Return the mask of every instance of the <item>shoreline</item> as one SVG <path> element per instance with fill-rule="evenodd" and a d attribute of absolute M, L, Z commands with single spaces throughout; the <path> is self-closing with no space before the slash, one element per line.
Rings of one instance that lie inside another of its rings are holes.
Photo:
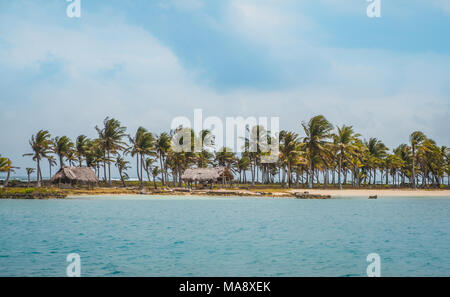
<path fill-rule="evenodd" d="M 332 189 L 329 190 L 325 189 L 312 189 L 307 191 L 312 194 L 317 194 L 330 195 L 333 197 L 367 197 L 377 195 L 379 199 L 379 197 L 450 197 L 450 190 L 444 189 L 439 189 L 427 190 L 419 189 L 415 190 L 411 189 L 342 189 L 344 190 Z"/>
<path fill-rule="evenodd" d="M 69 191 L 66 197 L 99 196 L 105 195 L 110 196 L 141 195 L 144 196 L 193 196 L 216 197 L 225 196 L 248 197 L 290 198 L 305 199 L 328 199 L 344 197 L 356 197 L 369 198 L 370 196 L 385 197 L 421 197 L 425 198 L 430 197 L 450 197 L 450 190 L 444 189 L 435 189 L 427 190 L 419 189 L 415 190 L 409 189 L 345 189 L 341 190 L 335 189 L 253 189 L 246 190 L 236 189 L 192 190 L 182 188 L 178 188 L 151 190 L 145 190 L 141 191 L 138 189 L 105 188 L 89 191 Z"/>
<path fill-rule="evenodd" d="M 76 189 L 40 188 L 41 189 L 27 188 L 23 189 L 17 188 L 10 188 L 7 192 L 1 193 L 0 199 L 59 199 L 92 196 L 122 196 L 131 195 L 154 196 L 194 196 L 217 197 L 224 196 L 247 197 L 291 198 L 304 199 L 328 199 L 344 197 L 356 197 L 367 198 L 375 196 L 378 198 L 387 197 L 450 197 L 450 190 L 444 189 L 432 189 L 428 190 L 420 189 L 345 189 L 341 190 L 335 189 L 278 189 L 262 188 L 245 190 L 241 189 L 192 189 L 180 188 L 150 189 L 146 188 L 142 190 L 132 187 L 126 188 L 114 187 L 112 188 Z"/>

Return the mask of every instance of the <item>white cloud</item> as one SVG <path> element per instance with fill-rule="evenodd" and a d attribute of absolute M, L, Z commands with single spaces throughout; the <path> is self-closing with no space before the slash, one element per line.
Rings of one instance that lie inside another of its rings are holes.
<path fill-rule="evenodd" d="M 180 66 L 175 55 L 144 30 L 122 24 L 104 26 L 100 27 L 88 25 L 77 31 L 54 26 L 30 26 L 24 23 L 15 26 L 14 30 L 3 30 L 2 37 L 8 43 L 14 45 L 14 49 L 4 52 L 4 58 L 7 65 L 22 68 L 28 67 L 36 69 L 43 62 L 52 57 L 63 62 L 71 78 L 91 76 L 97 75 L 102 71 L 110 70 L 116 65 L 122 65 L 128 79 L 139 80 L 165 81 L 171 78 L 181 79 L 184 75 L 184 71 Z"/>
<path fill-rule="evenodd" d="M 0 116 L 0 133 L 3 139 L 0 153 L 11 157 L 22 168 L 30 166 L 31 161 L 20 156 L 28 150 L 28 138 L 39 129 L 50 129 L 53 135 L 67 135 L 73 138 L 82 133 L 95 137 L 94 126 L 100 124 L 105 116 L 114 116 L 127 125 L 131 134 L 140 124 L 154 132 L 168 131 L 172 118 L 181 115 L 191 117 L 194 108 L 204 108 L 204 116 L 280 116 L 281 128 L 300 131 L 300 122 L 318 114 L 323 114 L 335 124 L 351 124 L 366 137 L 379 137 L 391 147 L 407 140 L 408 134 L 414 129 L 421 129 L 442 144 L 449 145 L 450 129 L 442 124 L 449 117 L 448 93 L 443 92 L 448 84 L 449 57 L 433 54 L 401 55 L 387 51 L 336 49 L 310 44 L 307 35 L 318 30 L 313 22 L 289 11 L 283 10 L 270 1 L 257 5 L 253 2 L 233 1 L 222 25 L 250 43 L 255 43 L 281 66 L 273 71 L 285 71 L 286 78 L 298 82 L 289 87 L 271 91 L 249 90 L 234 90 L 226 93 L 217 91 L 195 82 L 189 72 L 181 66 L 176 55 L 147 31 L 114 19 L 99 26 L 85 22 L 81 26 L 71 27 L 40 25 L 35 20 L 25 19 L 0 27 L 0 35 L 9 46 L 0 52 L 0 65 L 20 73 L 39 72 L 43 62 L 53 59 L 62 65 L 63 80 L 40 80 L 23 84 L 24 98 L 16 96 L 19 90 L 9 89 L 0 90 L 5 97 L 0 99 L 11 106 Z M 303 85 L 297 75 L 297 66 L 313 60 L 313 67 L 306 68 L 314 79 Z M 302 33 L 291 29 L 298 25 L 303 28 Z"/>
<path fill-rule="evenodd" d="M 439 8 L 441 8 L 444 12 L 449 13 L 450 13 L 450 1 L 448 0 L 433 0 L 433 4 Z"/>
<path fill-rule="evenodd" d="M 237 34 L 239 34 L 248 39 L 255 40 L 262 42 L 267 46 L 289 40 L 292 34 L 303 34 L 307 32 L 311 32 L 318 29 L 313 21 L 307 17 L 292 9 L 292 1 L 285 2 L 283 7 L 278 1 L 267 1 L 231 0 L 226 13 L 225 24 Z"/>

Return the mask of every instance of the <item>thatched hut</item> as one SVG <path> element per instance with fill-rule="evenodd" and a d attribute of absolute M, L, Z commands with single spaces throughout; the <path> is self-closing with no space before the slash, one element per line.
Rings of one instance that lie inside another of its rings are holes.
<path fill-rule="evenodd" d="M 98 183 L 99 180 L 93 170 L 87 167 L 62 167 L 51 179 L 51 183 L 56 183 L 61 184 L 61 183 L 74 185 L 78 183 L 92 185 Z"/>
<path fill-rule="evenodd" d="M 231 171 L 226 167 L 216 167 L 214 168 L 198 168 L 186 169 L 181 178 L 181 179 L 189 184 L 195 183 L 206 184 L 222 183 L 224 184 L 228 181 L 232 181 L 234 177 Z"/>

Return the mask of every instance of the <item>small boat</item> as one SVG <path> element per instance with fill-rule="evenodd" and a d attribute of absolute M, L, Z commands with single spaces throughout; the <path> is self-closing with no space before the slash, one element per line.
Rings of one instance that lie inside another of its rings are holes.
<path fill-rule="evenodd" d="M 374 196 L 369 196 L 369 199 L 377 199 L 377 195 L 372 195 Z"/>

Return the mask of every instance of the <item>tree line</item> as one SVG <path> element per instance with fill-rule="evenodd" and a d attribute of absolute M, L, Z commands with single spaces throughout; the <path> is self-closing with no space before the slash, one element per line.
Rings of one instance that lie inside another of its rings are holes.
<path fill-rule="evenodd" d="M 50 177 L 54 166 L 86 166 L 92 168 L 100 179 L 111 186 L 111 166 L 117 167 L 123 187 L 128 176 L 128 171 L 131 167 L 125 156 L 130 155 L 136 161 L 136 173 L 141 189 L 144 184 L 144 180 L 153 181 L 155 188 L 157 179 L 164 185 L 182 186 L 181 176 L 185 169 L 195 167 L 204 168 L 214 166 L 226 166 L 235 175 L 235 182 L 249 184 L 254 187 L 255 183 L 270 184 L 280 184 L 284 187 L 325 187 L 333 186 L 341 188 L 345 185 L 355 188 L 380 184 L 402 187 L 440 187 L 445 184 L 445 176 L 449 187 L 449 163 L 450 149 L 444 146 L 439 146 L 419 130 L 411 133 L 408 144 L 402 144 L 391 150 L 380 140 L 376 138 L 365 140 L 349 126 L 334 127 L 323 115 L 318 115 L 306 122 L 302 122 L 300 127 L 305 136 L 301 137 L 298 133 L 291 131 L 282 131 L 277 135 L 273 135 L 260 126 L 247 128 L 248 135 L 245 139 L 245 147 L 242 153 L 237 154 L 227 147 L 213 150 L 214 140 L 209 130 L 203 130 L 197 135 L 190 128 L 190 143 L 200 143 L 200 151 L 181 152 L 175 149 L 173 143 L 174 135 L 184 128 L 158 134 L 154 134 L 140 126 L 133 135 L 127 133 L 126 128 L 116 119 L 106 117 L 101 127 L 95 126 L 98 137 L 93 139 L 81 134 L 73 142 L 68 136 L 52 137 L 48 131 L 41 130 L 31 137 L 29 142 L 32 152 L 23 155 L 30 156 L 36 163 L 36 168 L 26 168 L 29 181 L 31 173 L 36 172 L 37 187 L 41 187 L 42 177 L 41 163 L 45 161 L 49 163 Z M 279 140 L 279 153 L 276 161 L 269 163 L 264 162 L 265 153 L 261 149 L 259 141 L 264 137 L 268 143 Z M 6 186 L 10 175 L 16 168 L 9 159 L 0 156 L 0 172 L 7 172 Z M 181 138 L 176 141 L 182 143 L 186 140 Z M 257 149 L 249 150 L 253 144 Z"/>

